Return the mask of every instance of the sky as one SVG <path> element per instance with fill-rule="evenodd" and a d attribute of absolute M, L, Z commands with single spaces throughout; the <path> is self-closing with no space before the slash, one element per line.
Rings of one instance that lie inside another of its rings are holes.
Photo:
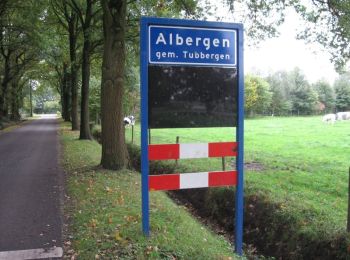
<path fill-rule="evenodd" d="M 296 37 L 298 26 L 302 26 L 302 21 L 294 11 L 291 10 L 287 12 L 285 23 L 279 27 L 280 37 L 269 39 L 262 42 L 257 46 L 251 47 L 245 44 L 244 53 L 244 66 L 245 74 L 249 73 L 258 74 L 262 76 L 266 76 L 271 73 L 281 70 L 292 71 L 295 67 L 299 67 L 304 73 L 307 79 L 311 84 L 321 79 L 326 79 L 331 85 L 338 76 L 334 69 L 333 65 L 330 61 L 330 55 L 318 44 L 307 44 L 302 40 L 296 40 Z M 227 8 L 217 5 L 218 9 L 218 12 L 223 14 L 223 17 L 227 17 Z M 229 18 L 223 18 L 223 21 L 232 22 Z"/>

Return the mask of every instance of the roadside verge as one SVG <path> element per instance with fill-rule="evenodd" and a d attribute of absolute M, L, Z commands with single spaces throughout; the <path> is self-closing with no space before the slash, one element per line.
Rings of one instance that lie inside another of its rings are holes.
<path fill-rule="evenodd" d="M 70 259 L 74 256 L 80 259 L 109 259 L 117 257 L 127 259 L 226 259 L 235 259 L 232 246 L 223 237 L 214 234 L 196 220 L 181 206 L 177 205 L 163 192 L 151 192 L 150 203 L 151 236 L 147 239 L 141 232 L 141 186 L 139 173 L 129 170 L 113 171 L 105 170 L 99 167 L 101 150 L 100 145 L 94 141 L 78 141 L 77 133 L 70 131 L 68 124 L 62 123 L 60 132 L 63 149 L 63 165 L 67 175 L 67 190 L 65 211 L 68 222 L 68 232 L 65 243 L 65 258 Z"/>

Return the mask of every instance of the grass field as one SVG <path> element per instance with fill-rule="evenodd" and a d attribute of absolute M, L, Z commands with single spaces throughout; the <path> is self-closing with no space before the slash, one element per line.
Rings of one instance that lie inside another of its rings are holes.
<path fill-rule="evenodd" d="M 282 205 L 280 209 L 286 213 L 297 217 L 301 223 L 301 230 L 295 231 L 318 235 L 321 231 L 325 236 L 331 236 L 346 229 L 348 185 L 348 174 L 350 163 L 350 121 L 337 122 L 333 125 L 322 123 L 320 115 L 313 117 L 291 117 L 285 118 L 273 117 L 245 120 L 245 163 L 258 163 L 258 170 L 248 169 L 245 176 L 246 194 L 264 194 L 271 200 Z M 219 141 L 229 141 L 235 138 L 234 128 L 200 128 L 196 129 L 154 129 L 151 133 L 152 143 L 175 143 L 176 136 L 180 136 L 180 143 Z M 221 159 L 202 159 L 200 160 L 183 160 L 179 162 L 190 170 L 204 171 L 221 169 Z M 135 142 L 139 142 L 139 127 L 135 126 Z M 128 143 L 131 139 L 131 132 L 130 128 L 126 130 Z M 226 160 L 228 168 L 231 164 L 232 160 Z"/>
<path fill-rule="evenodd" d="M 66 234 L 64 259 L 210 259 L 225 260 L 240 259 L 234 255 L 232 246 L 223 237 L 214 234 L 188 214 L 183 206 L 177 205 L 162 192 L 152 193 L 150 197 L 150 204 L 151 236 L 148 238 L 143 235 L 141 229 L 141 206 L 140 175 L 136 172 L 130 170 L 114 171 L 105 170 L 98 166 L 101 158 L 101 147 L 96 141 L 78 141 L 78 132 L 72 132 L 67 124 L 62 124 L 60 134 L 63 147 L 63 164 L 67 177 L 67 203 L 65 203 L 65 215 L 69 225 Z"/>

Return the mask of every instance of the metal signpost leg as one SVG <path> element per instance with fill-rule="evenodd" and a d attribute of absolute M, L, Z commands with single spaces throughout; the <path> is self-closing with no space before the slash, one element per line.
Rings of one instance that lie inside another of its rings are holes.
<path fill-rule="evenodd" d="M 238 142 L 238 154 L 236 158 L 236 166 L 238 174 L 237 179 L 236 195 L 235 208 L 235 250 L 237 254 L 242 255 L 243 251 L 243 227 L 244 205 L 244 82 L 243 59 L 243 30 L 239 32 L 239 38 L 238 46 L 239 44 L 238 61 L 239 84 L 238 89 L 238 113 L 236 133 L 236 138 Z"/>
<path fill-rule="evenodd" d="M 141 68 L 141 156 L 142 190 L 142 227 L 143 233 L 148 237 L 150 233 L 149 226 L 149 189 L 148 191 L 149 183 L 149 172 L 148 149 L 148 79 L 147 50 L 148 46 L 147 39 L 147 24 L 143 19 L 141 22 L 141 40 L 140 44 L 141 48 L 141 62 L 140 60 Z"/>

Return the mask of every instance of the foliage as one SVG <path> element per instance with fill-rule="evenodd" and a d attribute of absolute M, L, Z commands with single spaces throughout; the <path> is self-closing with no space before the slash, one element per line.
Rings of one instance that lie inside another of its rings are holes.
<path fill-rule="evenodd" d="M 0 119 L 11 114 L 12 119 L 19 119 L 19 112 L 22 102 L 22 90 L 25 83 L 22 78 L 28 70 L 38 62 L 40 57 L 41 37 L 38 32 L 40 32 L 42 27 L 41 19 L 45 15 L 43 6 L 44 2 L 22 3 L 18 1 L 6 1 L 1 4 L 0 29 L 0 67 L 2 71 L 0 97 Z M 26 11 L 30 8 L 31 12 Z"/>
<path fill-rule="evenodd" d="M 244 24 L 248 38 L 248 40 L 255 44 L 266 39 L 278 36 L 278 28 L 284 21 L 286 8 L 291 5 L 295 1 L 291 0 L 257 0 L 222 0 L 223 4 L 228 6 L 230 11 L 232 15 L 232 19 L 236 22 L 240 22 Z"/>
<path fill-rule="evenodd" d="M 280 71 L 270 75 L 266 78 L 267 83 L 268 82 L 269 82 L 271 89 L 272 93 L 271 110 L 271 114 L 274 115 L 287 115 L 291 113 L 292 109 L 292 103 L 290 99 L 290 93 L 292 86 L 290 85 L 292 85 L 289 79 L 289 73 L 285 71 Z"/>
<path fill-rule="evenodd" d="M 296 67 L 291 73 L 291 82 L 293 86 L 290 93 L 293 106 L 293 111 L 297 114 L 311 115 L 316 109 L 317 99 L 317 93 L 312 89 L 310 85 L 305 78 L 305 75 Z"/>
<path fill-rule="evenodd" d="M 89 99 L 90 117 L 91 121 L 93 121 L 98 124 L 100 120 L 101 109 L 100 104 L 100 100 L 101 96 L 100 93 L 101 81 L 97 78 L 94 76 L 93 75 L 90 79 L 90 92 Z"/>
<path fill-rule="evenodd" d="M 337 111 L 346 111 L 350 110 L 350 76 L 348 73 L 340 76 L 336 81 L 334 85 L 336 98 L 335 100 L 335 104 L 337 109 Z"/>
<path fill-rule="evenodd" d="M 245 102 L 245 108 L 249 114 L 253 114 L 257 112 L 261 114 L 266 113 L 271 103 L 272 94 L 270 90 L 270 86 L 268 82 L 261 78 L 256 76 L 248 75 L 245 78 L 245 93 L 246 97 Z"/>
<path fill-rule="evenodd" d="M 350 8 L 349 1 L 345 0 L 333 1 L 328 1 L 316 0 L 312 1 L 312 4 L 305 4 L 304 1 L 299 0 L 295 2 L 294 7 L 308 23 L 301 33 L 300 31 L 299 37 L 309 42 L 317 42 L 323 45 L 332 56 L 332 60 L 339 71 L 342 71 L 350 57 L 350 23 L 349 16 Z"/>
<path fill-rule="evenodd" d="M 321 105 L 321 111 L 325 113 L 333 113 L 335 108 L 335 94 L 333 89 L 329 83 L 327 81 L 323 80 L 318 80 L 313 86 L 313 87 L 317 93 L 318 97 L 319 104 Z"/>
<path fill-rule="evenodd" d="M 270 75 L 265 79 L 270 83 L 272 94 L 272 100 L 270 109 L 272 114 L 281 115 L 291 115 L 289 114 L 308 115 L 318 113 L 324 110 L 331 112 L 334 107 L 334 96 L 332 87 L 327 83 L 320 81 L 313 85 L 311 85 L 306 79 L 304 73 L 298 68 L 296 68 L 292 71 L 288 72 L 284 71 L 280 71 Z"/>

